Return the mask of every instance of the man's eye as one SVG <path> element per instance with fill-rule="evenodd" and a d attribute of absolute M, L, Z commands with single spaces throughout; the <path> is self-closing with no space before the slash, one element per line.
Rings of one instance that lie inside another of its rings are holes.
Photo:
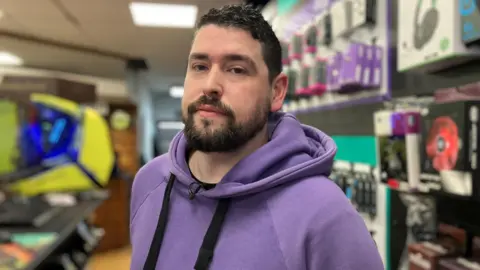
<path fill-rule="evenodd" d="M 204 71 L 208 68 L 206 66 L 202 65 L 193 65 L 192 68 L 193 70 L 198 71 Z"/>
<path fill-rule="evenodd" d="M 229 70 L 231 73 L 238 74 L 244 74 L 247 72 L 242 68 L 232 68 Z"/>

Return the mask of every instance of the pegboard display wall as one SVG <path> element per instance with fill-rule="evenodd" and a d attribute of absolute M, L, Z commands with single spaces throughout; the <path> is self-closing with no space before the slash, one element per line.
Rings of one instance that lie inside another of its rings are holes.
<path fill-rule="evenodd" d="M 390 22 L 389 1 L 365 0 L 306 0 L 303 6 L 297 8 L 293 15 L 284 20 L 272 19 L 272 24 L 277 34 L 284 44 L 284 72 L 289 75 L 291 83 L 289 93 L 291 101 L 286 103 L 283 109 L 287 111 L 301 113 L 382 101 L 390 98 L 390 73 L 388 68 L 391 39 L 389 29 Z M 285 20 L 290 22 L 289 27 L 285 27 Z M 292 31 L 292 25 L 296 26 L 296 31 Z"/>
<path fill-rule="evenodd" d="M 387 37 L 391 46 L 385 49 L 388 61 L 383 67 L 385 74 L 384 80 L 387 86 L 387 98 L 399 98 L 407 96 L 426 96 L 433 95 L 436 90 L 441 89 L 461 86 L 466 84 L 480 81 L 480 61 L 474 57 L 467 58 L 452 66 L 439 65 L 438 67 L 425 70 L 413 68 L 402 72 L 398 71 L 398 62 L 399 48 L 404 42 L 398 38 L 401 19 L 397 20 L 397 9 L 399 9 L 399 0 L 391 0 L 386 3 L 387 14 L 385 18 Z M 295 113 L 301 122 L 320 128 L 330 135 L 373 135 L 373 112 L 377 111 L 383 107 L 382 98 L 361 100 L 352 98 L 347 102 L 333 104 L 329 106 L 307 106 L 305 102 L 298 98 L 293 109 L 290 101 L 290 107 L 286 110 Z M 424 16 L 429 12 L 426 2 L 420 9 Z M 453 0 L 457 5 L 463 4 L 461 0 Z M 414 8 L 422 1 L 413 1 Z M 318 101 L 319 97 L 313 97 L 311 102 Z M 346 95 L 342 98 L 349 99 L 352 95 Z M 420 20 L 422 15 L 415 19 Z M 404 24 L 413 25 L 413 22 Z M 342 43 L 345 39 L 337 42 Z"/>

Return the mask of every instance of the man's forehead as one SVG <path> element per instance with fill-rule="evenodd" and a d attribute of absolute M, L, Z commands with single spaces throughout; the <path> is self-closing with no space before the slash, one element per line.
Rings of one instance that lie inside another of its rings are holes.
<path fill-rule="evenodd" d="M 259 42 L 253 39 L 249 33 L 244 30 L 230 27 L 221 27 L 213 25 L 208 25 L 199 29 L 192 44 L 190 55 L 197 54 L 206 54 L 211 57 L 220 58 L 230 55 L 245 55 L 254 58 L 261 55 L 261 47 Z"/>

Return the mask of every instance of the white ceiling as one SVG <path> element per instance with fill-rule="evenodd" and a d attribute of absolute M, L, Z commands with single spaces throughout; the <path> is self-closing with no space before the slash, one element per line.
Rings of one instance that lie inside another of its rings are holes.
<path fill-rule="evenodd" d="M 131 0 L 0 0 L 0 9 L 4 15 L 0 20 L 0 51 L 5 50 L 23 58 L 27 67 L 42 68 L 105 77 L 123 79 L 125 63 L 120 57 L 134 57 L 147 59 L 150 69 L 148 77 L 151 85 L 155 90 L 167 90 L 171 84 L 183 84 L 183 79 L 188 52 L 193 35 L 193 29 L 145 28 L 136 27 L 133 23 L 128 6 Z M 243 2 L 239 0 L 184 0 L 154 1 L 145 0 L 141 2 L 154 2 L 184 4 L 196 4 L 199 8 L 199 16 L 213 7 L 217 7 L 230 3 Z M 35 40 L 48 40 L 52 43 L 62 43 L 107 52 L 115 57 L 109 57 L 98 54 L 81 52 L 59 46 L 45 45 Z"/>

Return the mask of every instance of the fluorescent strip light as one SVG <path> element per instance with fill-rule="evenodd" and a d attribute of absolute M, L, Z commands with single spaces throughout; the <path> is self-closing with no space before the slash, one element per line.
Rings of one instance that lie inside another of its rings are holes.
<path fill-rule="evenodd" d="M 165 4 L 132 2 L 129 6 L 134 24 L 138 26 L 151 27 L 163 27 L 186 28 L 193 28 L 195 24 L 198 12 L 198 6 L 190 5 Z"/>
<path fill-rule="evenodd" d="M 159 122 L 158 125 L 158 129 L 162 129 L 167 130 L 165 129 L 172 130 L 180 130 L 184 128 L 184 124 L 181 122 Z"/>
<path fill-rule="evenodd" d="M 176 98 L 181 98 L 183 97 L 184 89 L 183 87 L 179 86 L 175 86 L 171 87 L 169 92 L 171 97 Z"/>
<path fill-rule="evenodd" d="M 0 65 L 17 66 L 21 65 L 23 64 L 23 60 L 19 57 L 15 55 L 5 51 L 0 51 Z"/>

